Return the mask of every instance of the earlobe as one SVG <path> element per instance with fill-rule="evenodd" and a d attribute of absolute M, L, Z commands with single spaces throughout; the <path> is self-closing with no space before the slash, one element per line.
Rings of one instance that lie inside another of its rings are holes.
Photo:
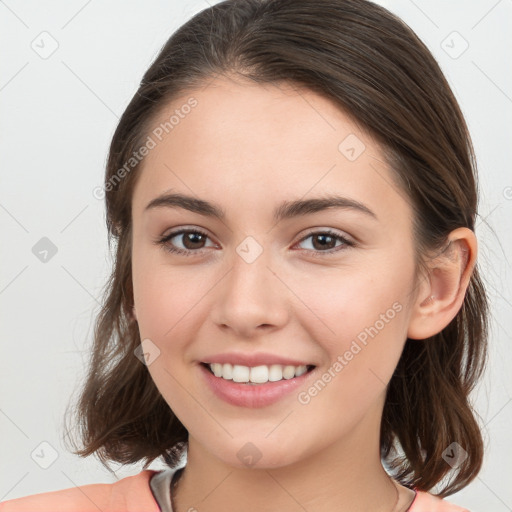
<path fill-rule="evenodd" d="M 476 236 L 469 228 L 458 228 L 450 233 L 446 249 L 429 263 L 429 273 L 427 282 L 421 287 L 412 311 L 407 336 L 411 339 L 425 339 L 442 331 L 456 316 L 462 305 L 476 260 L 477 248 Z"/>

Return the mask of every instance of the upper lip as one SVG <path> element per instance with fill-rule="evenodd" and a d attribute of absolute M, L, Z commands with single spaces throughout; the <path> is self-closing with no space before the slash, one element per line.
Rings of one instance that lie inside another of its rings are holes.
<path fill-rule="evenodd" d="M 252 367 L 263 365 L 269 365 L 276 364 L 285 366 L 289 365 L 294 366 L 307 366 L 313 363 L 301 361 L 294 359 L 269 353 L 222 353 L 207 357 L 201 362 L 210 363 L 221 363 L 219 364 L 229 363 L 233 365 L 238 365 Z"/>

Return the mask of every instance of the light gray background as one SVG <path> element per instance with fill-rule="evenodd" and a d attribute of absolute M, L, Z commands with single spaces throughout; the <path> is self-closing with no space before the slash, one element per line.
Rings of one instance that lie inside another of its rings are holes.
<path fill-rule="evenodd" d="M 136 90 L 141 77 L 171 33 L 194 14 L 208 6 L 207 1 L 157 0 L 144 2 L 98 1 L 17 2 L 0 0 L 0 41 L 2 52 L 0 71 L 0 153 L 1 157 L 0 218 L 2 238 L 2 259 L 0 278 L 0 297 L 2 356 L 0 360 L 1 397 L 0 412 L 0 500 L 98 482 L 114 482 L 116 477 L 105 470 L 93 456 L 84 460 L 67 452 L 62 443 L 64 410 L 84 374 L 94 317 L 98 313 L 100 293 L 111 263 L 107 245 L 103 202 L 93 198 L 92 190 L 102 183 L 108 146 L 118 119 Z M 512 402 L 511 364 L 512 360 L 512 293 L 510 283 L 512 188 L 511 162 L 512 80 L 510 65 L 512 44 L 512 4 L 511 0 L 446 1 L 380 0 L 381 4 L 401 16 L 418 34 L 438 59 L 461 105 L 474 140 L 480 170 L 481 200 L 477 233 L 480 249 L 479 262 L 487 283 L 493 311 L 489 370 L 474 396 L 482 421 L 487 447 L 484 468 L 471 485 L 448 500 L 480 512 L 512 511 Z M 42 237 L 48 237 L 59 251 L 44 264 L 31 251 Z M 142 465 L 115 468 L 118 479 L 139 472 Z M 162 465 L 155 463 L 149 467 L 159 469 Z"/>

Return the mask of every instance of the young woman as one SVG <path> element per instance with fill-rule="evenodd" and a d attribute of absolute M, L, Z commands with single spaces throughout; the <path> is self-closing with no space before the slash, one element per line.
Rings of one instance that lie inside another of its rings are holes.
<path fill-rule="evenodd" d="M 83 447 L 74 453 L 122 463 L 150 462 L 162 456 L 169 470 L 148 470 L 111 484 L 93 484 L 11 500 L 0 506 L 3 512 L 27 510 L 190 511 L 427 512 L 464 510 L 443 499 L 472 482 L 482 465 L 482 437 L 468 398 L 484 367 L 487 332 L 487 298 L 476 267 L 477 243 L 474 232 L 477 198 L 473 149 L 464 118 L 436 61 L 411 29 L 382 7 L 360 0 L 227 0 L 198 13 L 171 37 L 145 76 L 122 117 L 111 144 L 105 183 L 108 230 L 116 245 L 116 261 L 97 328 L 88 378 L 76 410 Z"/>

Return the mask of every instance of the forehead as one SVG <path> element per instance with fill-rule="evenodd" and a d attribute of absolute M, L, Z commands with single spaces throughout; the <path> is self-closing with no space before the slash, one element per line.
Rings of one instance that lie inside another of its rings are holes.
<path fill-rule="evenodd" d="M 155 127 L 162 126 L 173 117 L 175 125 L 162 136 L 166 139 L 185 140 L 197 147 L 201 146 L 205 150 L 215 149 L 216 158 L 228 157 L 232 159 L 236 156 L 236 148 L 243 149 L 245 158 L 260 158 L 266 155 L 273 156 L 285 154 L 288 160 L 294 155 L 297 161 L 304 157 L 308 159 L 331 160 L 338 152 L 338 144 L 344 136 L 351 134 L 365 140 L 367 144 L 373 145 L 370 135 L 363 132 L 351 118 L 330 100 L 308 89 L 287 83 L 257 84 L 245 81 L 236 81 L 227 78 L 218 78 L 206 83 L 204 87 L 188 91 L 163 108 L 154 122 Z M 192 98 L 198 103 L 192 110 L 186 107 Z M 175 118 L 181 109 L 189 113 Z M 330 147 L 329 153 L 324 152 Z"/>
<path fill-rule="evenodd" d="M 228 78 L 217 78 L 201 88 L 189 90 L 163 108 L 153 122 L 149 135 L 155 143 L 143 161 L 133 199 L 134 211 L 139 211 L 157 195 L 171 189 L 193 194 L 206 199 L 260 208 L 269 200 L 289 199 L 325 193 L 342 193 L 375 204 L 375 209 L 389 215 L 399 206 L 406 208 L 402 191 L 398 188 L 376 141 L 336 104 L 313 91 L 287 84 L 258 84 L 234 81 Z"/>

